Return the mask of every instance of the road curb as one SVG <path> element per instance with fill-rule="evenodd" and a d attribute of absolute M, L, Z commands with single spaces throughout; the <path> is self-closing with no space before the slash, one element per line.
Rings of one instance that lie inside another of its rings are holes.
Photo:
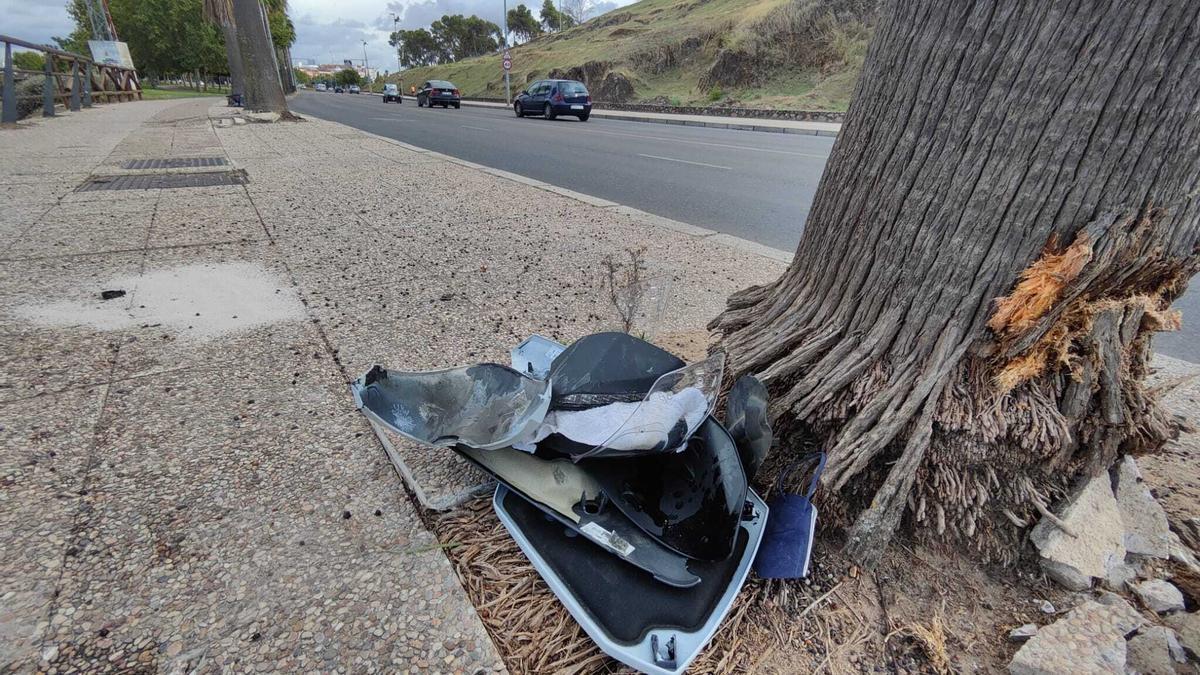
<path fill-rule="evenodd" d="M 489 167 L 359 129 L 309 113 L 303 114 L 351 129 L 356 132 L 429 157 L 443 160 L 456 165 L 574 200 L 595 207 L 627 215 L 646 224 L 714 242 L 742 252 L 758 255 L 774 261 L 790 264 L 793 258 L 793 252 L 767 246 L 757 242 L 707 228 L 686 223 L 647 212 L 633 207 L 547 183 L 536 179 L 500 169 Z"/>
<path fill-rule="evenodd" d="M 762 124 L 751 121 L 732 122 L 724 120 L 704 120 L 671 118 L 667 117 L 653 118 L 635 115 L 627 112 L 593 109 L 591 116 L 618 121 L 627 121 L 723 129 L 818 136 L 823 137 L 836 137 L 839 132 L 822 129 L 813 129 Z M 509 108 L 504 103 L 464 100 L 462 104 L 468 106 L 492 108 Z M 403 98 L 415 102 L 415 98 L 404 94 Z M 373 92 L 366 92 L 371 95 L 380 96 L 380 94 Z"/>

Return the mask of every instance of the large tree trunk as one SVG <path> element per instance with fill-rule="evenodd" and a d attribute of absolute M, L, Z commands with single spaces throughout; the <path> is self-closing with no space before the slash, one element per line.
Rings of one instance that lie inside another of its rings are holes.
<path fill-rule="evenodd" d="M 285 94 L 295 93 L 296 89 L 293 82 L 290 63 L 285 50 L 277 47 L 275 50 L 276 54 L 276 60 L 281 81 Z"/>
<path fill-rule="evenodd" d="M 233 0 L 233 4 L 238 46 L 241 54 L 245 79 L 246 109 L 258 112 L 276 112 L 286 119 L 293 118 L 288 108 L 280 79 L 273 46 L 263 16 L 259 0 Z"/>
<path fill-rule="evenodd" d="M 773 414 L 785 448 L 800 435 L 816 435 L 830 453 L 823 481 L 826 511 L 850 526 L 847 549 L 863 563 L 875 560 L 900 524 L 924 541 L 969 546 L 991 561 L 1013 562 L 1029 525 L 1081 475 L 1102 472 L 1122 453 L 1155 451 L 1173 430 L 1143 385 L 1152 334 L 1179 321 L 1168 307 L 1200 265 L 1200 4 L 1150 0 L 1139 2 L 1042 2 L 891 0 L 874 37 L 844 126 L 834 146 L 793 263 L 777 282 L 737 293 L 714 323 L 735 375 L 750 372 L 763 376 L 775 398 Z"/>
<path fill-rule="evenodd" d="M 237 40 L 237 30 L 231 22 L 220 25 L 223 32 L 230 75 L 231 95 L 245 95 L 245 82 L 241 54 Z"/>

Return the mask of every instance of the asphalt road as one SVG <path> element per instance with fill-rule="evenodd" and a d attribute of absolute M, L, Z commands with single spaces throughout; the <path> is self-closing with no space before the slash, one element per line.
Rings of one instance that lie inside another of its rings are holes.
<path fill-rule="evenodd" d="M 702 226 L 784 250 L 794 250 L 834 139 L 826 137 L 719 129 L 609 120 L 594 117 L 584 124 L 571 117 L 548 121 L 538 118 L 517 119 L 508 109 L 464 106 L 460 109 L 419 108 L 409 99 L 401 105 L 383 103 L 378 96 L 334 94 L 303 91 L 291 103 L 292 111 L 310 114 L 486 166 L 501 169 L 690 224 Z M 1159 334 L 1155 339 L 1155 350 L 1200 364 L 1200 280 L 1174 306 L 1184 311 L 1184 328 L 1181 332 Z"/>

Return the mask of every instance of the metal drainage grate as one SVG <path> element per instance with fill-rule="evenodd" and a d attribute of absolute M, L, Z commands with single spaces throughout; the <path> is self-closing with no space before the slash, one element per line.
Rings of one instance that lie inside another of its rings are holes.
<path fill-rule="evenodd" d="M 233 171 L 193 173 L 147 174 L 108 176 L 91 176 L 74 191 L 78 192 L 104 190 L 153 189 L 170 189 L 200 187 L 242 185 L 248 183 L 248 177 L 242 169 Z"/>
<path fill-rule="evenodd" d="M 228 165 L 228 161 L 222 157 L 198 157 L 192 158 L 144 159 L 128 160 L 122 164 L 122 168 L 127 170 L 146 169 L 169 169 L 223 166 Z"/>

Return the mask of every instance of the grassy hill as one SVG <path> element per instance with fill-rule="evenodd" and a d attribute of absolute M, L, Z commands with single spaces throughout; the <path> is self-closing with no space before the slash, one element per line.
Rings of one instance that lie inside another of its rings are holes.
<path fill-rule="evenodd" d="M 565 77 L 585 81 L 596 100 L 706 106 L 711 105 L 814 110 L 845 110 L 861 65 L 875 16 L 875 0 L 644 0 L 603 15 L 561 33 L 545 35 L 512 49 L 514 95 L 527 81 L 547 77 Z M 400 75 L 405 89 L 430 78 L 454 81 L 466 96 L 503 97 L 504 89 L 500 55 L 489 55 L 447 64 L 411 69 Z"/>

